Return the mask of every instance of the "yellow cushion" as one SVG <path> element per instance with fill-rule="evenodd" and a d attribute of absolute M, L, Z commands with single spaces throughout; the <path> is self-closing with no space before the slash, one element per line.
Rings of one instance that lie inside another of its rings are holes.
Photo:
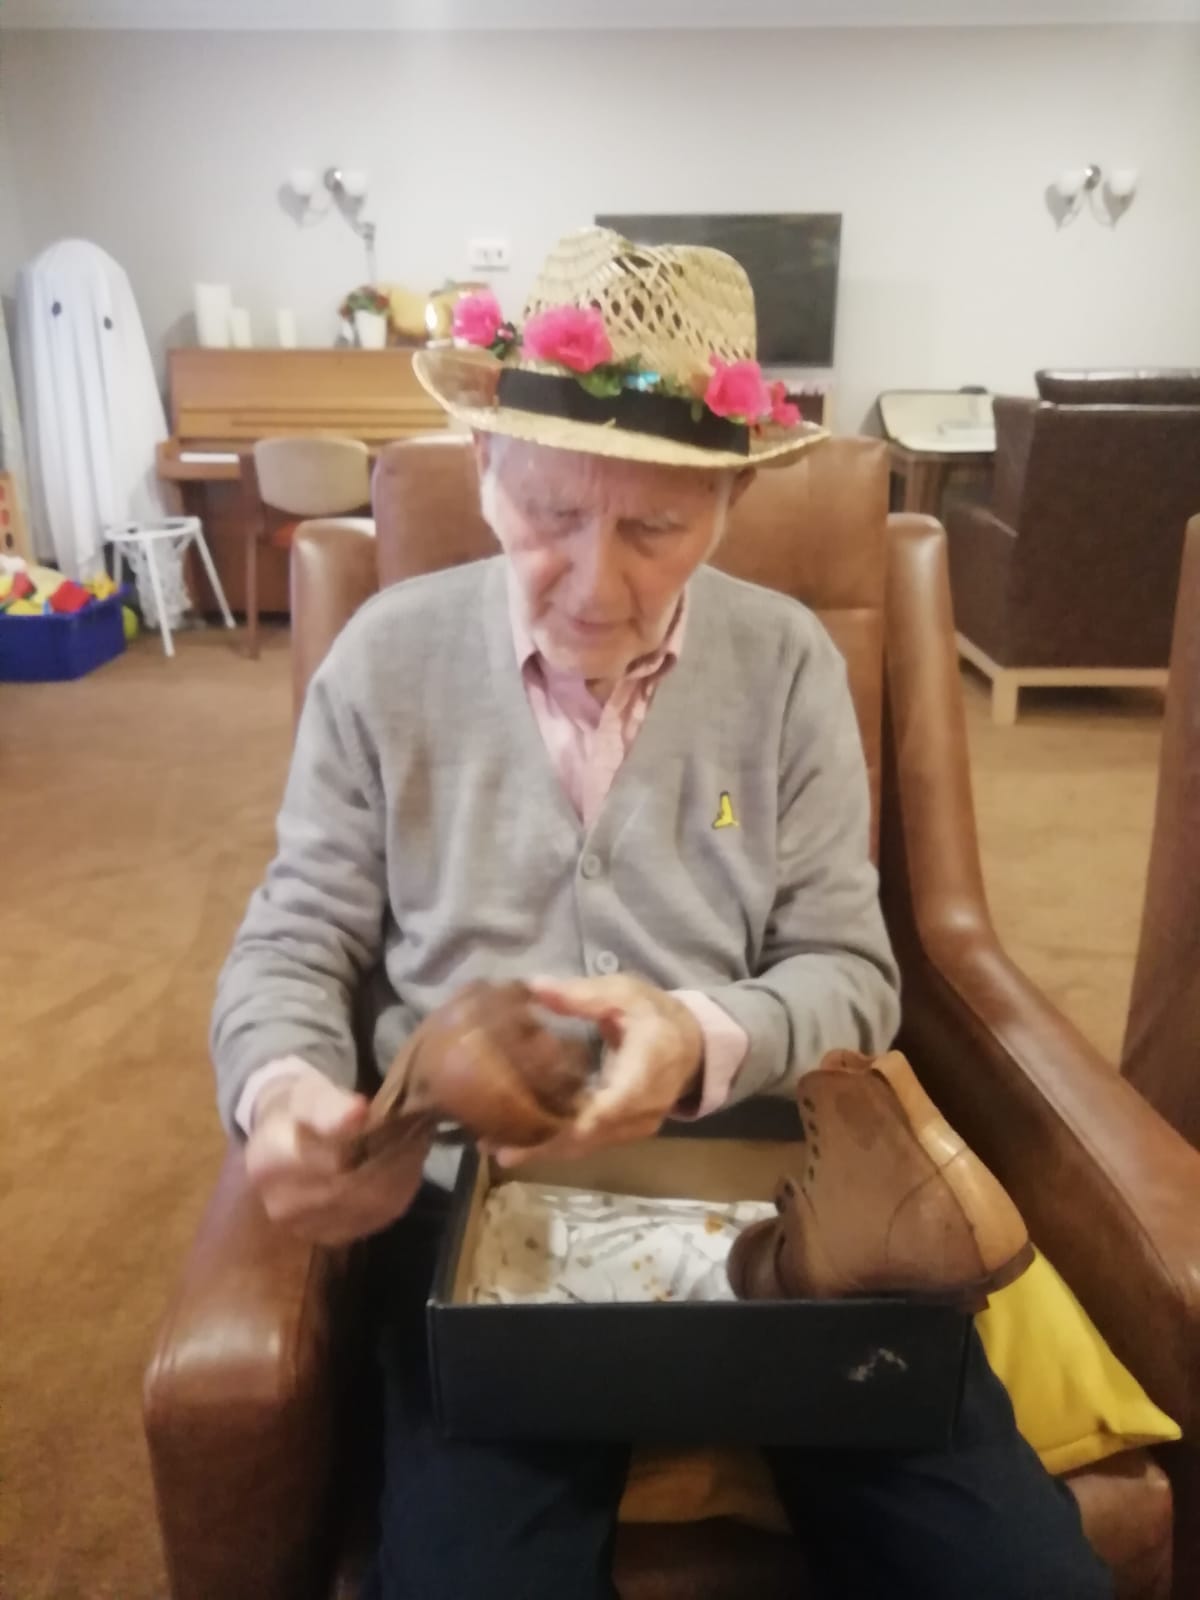
<path fill-rule="evenodd" d="M 679 1448 L 640 1446 L 634 1450 L 618 1519 L 626 1523 L 687 1523 L 719 1517 L 730 1518 L 773 1532 L 788 1532 L 790 1524 L 775 1491 L 770 1473 L 762 1454 L 754 1448 L 716 1447 Z"/>
<path fill-rule="evenodd" d="M 1151 1401 L 1141 1386 L 1109 1348 L 1072 1292 L 1048 1261 L 1039 1253 L 1028 1271 L 1010 1287 L 993 1296 L 987 1309 L 975 1321 L 991 1366 L 1008 1388 L 1019 1428 L 1050 1472 L 1061 1475 L 1133 1447 L 1179 1439 L 1182 1430 Z"/>
<path fill-rule="evenodd" d="M 1126 1449 L 1180 1438 L 1181 1429 L 1153 1403 L 1108 1347 L 1068 1287 L 1041 1254 L 1017 1282 L 996 1294 L 975 1321 L 991 1365 L 1008 1389 L 1019 1428 L 1050 1472 L 1062 1475 Z M 626 1522 L 687 1522 L 727 1516 L 772 1531 L 787 1530 L 788 1523 L 762 1456 L 756 1450 L 708 1447 L 687 1450 L 640 1446 L 634 1454 L 619 1517 Z"/>

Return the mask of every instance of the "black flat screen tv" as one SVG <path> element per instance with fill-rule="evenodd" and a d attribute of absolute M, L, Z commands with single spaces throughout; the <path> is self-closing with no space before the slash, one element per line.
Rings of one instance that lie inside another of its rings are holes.
<path fill-rule="evenodd" d="M 711 246 L 730 254 L 742 264 L 751 280 L 756 302 L 759 360 L 766 366 L 830 367 L 833 363 L 841 226 L 841 214 L 602 214 L 594 220 L 639 244 L 678 243 Z"/>

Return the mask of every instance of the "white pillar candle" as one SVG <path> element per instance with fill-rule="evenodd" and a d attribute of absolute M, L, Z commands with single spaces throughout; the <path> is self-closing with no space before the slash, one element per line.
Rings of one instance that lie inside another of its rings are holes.
<path fill-rule="evenodd" d="M 297 344 L 297 336 L 295 316 L 294 312 L 288 308 L 277 308 L 276 313 L 276 322 L 278 343 L 281 348 L 295 348 Z"/>
<path fill-rule="evenodd" d="M 229 313 L 229 323 L 232 343 L 235 348 L 249 348 L 252 344 L 250 314 L 246 308 L 232 307 Z"/>
<path fill-rule="evenodd" d="M 215 347 L 227 347 L 230 342 L 231 289 L 229 285 L 196 283 L 194 287 L 194 310 L 198 343 L 202 346 Z"/>

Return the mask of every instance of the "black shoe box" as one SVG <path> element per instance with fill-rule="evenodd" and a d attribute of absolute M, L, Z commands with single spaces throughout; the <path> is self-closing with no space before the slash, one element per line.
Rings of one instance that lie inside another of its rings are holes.
<path fill-rule="evenodd" d="M 796 1158 L 795 1140 L 751 1136 L 716 1117 L 686 1128 L 687 1137 L 664 1137 L 603 1151 L 569 1162 L 539 1161 L 509 1174 L 468 1152 L 463 1160 L 426 1313 L 435 1414 L 447 1436 L 478 1439 L 636 1440 L 667 1444 L 726 1443 L 911 1452 L 946 1449 L 954 1427 L 971 1318 L 952 1306 L 901 1298 L 755 1302 L 588 1304 L 473 1304 L 467 1298 L 483 1203 L 490 1186 L 516 1179 L 652 1197 L 692 1197 L 716 1202 L 771 1198 L 779 1177 Z"/>

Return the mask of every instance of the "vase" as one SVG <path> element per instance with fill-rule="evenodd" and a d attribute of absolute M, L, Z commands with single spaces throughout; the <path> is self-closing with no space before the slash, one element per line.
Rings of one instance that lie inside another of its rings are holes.
<path fill-rule="evenodd" d="M 354 311 L 354 323 L 359 345 L 365 349 L 381 349 L 386 348 L 388 320 L 384 314 L 359 309 Z"/>

